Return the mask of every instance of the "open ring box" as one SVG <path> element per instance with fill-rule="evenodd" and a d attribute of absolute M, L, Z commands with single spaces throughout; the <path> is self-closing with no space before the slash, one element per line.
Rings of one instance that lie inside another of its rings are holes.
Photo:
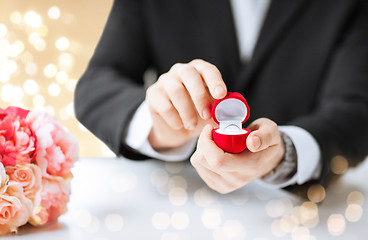
<path fill-rule="evenodd" d="M 212 116 L 215 122 L 219 124 L 219 128 L 213 129 L 212 133 L 214 141 L 217 145 L 219 147 L 226 152 L 233 153 L 240 153 L 246 149 L 246 140 L 248 136 L 251 131 L 245 128 L 242 128 L 242 124 L 248 119 L 250 114 L 250 110 L 248 105 L 244 97 L 239 93 L 233 92 L 229 92 L 224 98 L 219 100 L 215 100 L 212 110 Z"/>

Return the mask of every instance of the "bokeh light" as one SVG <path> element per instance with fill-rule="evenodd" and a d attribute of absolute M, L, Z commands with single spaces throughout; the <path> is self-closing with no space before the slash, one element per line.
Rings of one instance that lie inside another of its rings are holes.
<path fill-rule="evenodd" d="M 117 232 L 121 230 L 123 228 L 124 222 L 122 216 L 116 213 L 111 213 L 113 214 L 108 214 L 105 219 L 105 224 L 108 229 L 113 232 Z"/>
<path fill-rule="evenodd" d="M 171 223 L 174 228 L 178 230 L 183 230 L 187 228 L 190 222 L 190 220 L 188 214 L 185 212 L 176 212 L 172 214 L 171 219 Z"/>
<path fill-rule="evenodd" d="M 315 184 L 315 185 L 310 186 L 307 193 L 308 197 L 309 200 L 316 203 L 320 202 L 324 199 L 326 194 L 323 186 L 319 184 Z"/>
<path fill-rule="evenodd" d="M 334 236 L 338 236 L 342 234 L 345 230 L 346 226 L 346 223 L 343 215 L 339 214 L 333 214 L 328 218 L 327 222 L 328 230 L 330 234 Z"/>
<path fill-rule="evenodd" d="M 70 44 L 69 40 L 67 39 L 69 38 L 64 37 L 60 37 L 56 42 L 56 48 L 61 51 L 64 51 L 68 49 Z"/>
<path fill-rule="evenodd" d="M 346 208 L 345 215 L 346 219 L 351 222 L 356 222 L 360 220 L 363 214 L 363 209 L 360 205 L 356 204 L 351 204 Z"/>
<path fill-rule="evenodd" d="M 40 27 L 42 23 L 42 19 L 40 15 L 33 11 L 30 11 L 26 13 L 24 17 L 24 22 L 30 26 L 34 28 Z"/>
<path fill-rule="evenodd" d="M 53 20 L 59 19 L 61 13 L 59 7 L 55 6 L 51 7 L 48 11 L 48 15 L 50 19 L 55 19 Z"/>
<path fill-rule="evenodd" d="M 348 168 L 348 163 L 347 159 L 342 156 L 339 155 L 332 158 L 331 163 L 331 171 L 336 174 L 343 174 Z"/>

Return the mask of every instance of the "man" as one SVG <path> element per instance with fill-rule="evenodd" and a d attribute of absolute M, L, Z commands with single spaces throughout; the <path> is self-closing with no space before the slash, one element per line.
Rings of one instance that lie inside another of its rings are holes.
<path fill-rule="evenodd" d="M 367 2 L 363 0 L 195 0 L 174 1 L 170 0 L 117 0 L 114 4 L 103 34 L 87 69 L 77 86 L 75 97 L 76 114 L 79 120 L 116 153 L 133 159 L 156 158 L 169 161 L 182 160 L 191 157 L 191 162 L 203 180 L 213 189 L 221 193 L 228 193 L 256 179 L 278 187 L 303 184 L 314 179 L 325 180 L 329 174 L 330 162 L 335 155 L 342 155 L 352 164 L 361 161 L 368 153 L 368 11 Z M 251 114 L 249 127 L 252 131 L 247 140 L 248 149 L 239 154 L 228 154 L 218 148 L 212 140 L 211 129 L 215 124 L 211 119 L 210 109 L 214 99 L 221 99 L 228 91 L 237 91 L 244 95 L 250 106 Z M 145 89 L 143 75 L 150 69 L 156 71 L 159 76 L 157 81 Z M 198 144 L 195 153 L 191 156 L 198 138 Z"/>

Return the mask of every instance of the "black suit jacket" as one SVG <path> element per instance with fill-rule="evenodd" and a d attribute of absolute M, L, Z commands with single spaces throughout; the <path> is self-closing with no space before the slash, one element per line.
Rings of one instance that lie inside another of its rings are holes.
<path fill-rule="evenodd" d="M 188 62 L 197 58 L 203 59 L 216 65 L 222 73 L 229 91 L 237 91 L 243 93 L 251 108 L 251 117 L 248 122 L 260 117 L 268 117 L 280 125 L 294 125 L 305 129 L 313 135 L 321 148 L 323 164 L 322 179 L 327 175 L 332 157 L 338 154 L 345 156 L 351 164 L 362 160 L 367 155 L 368 143 L 368 9 L 366 0 L 273 0 L 263 26 L 251 61 L 246 64 L 241 63 L 231 8 L 229 0 L 116 0 L 114 4 L 103 34 L 86 71 L 78 83 L 75 94 L 75 108 L 77 118 L 116 153 L 135 159 L 145 158 L 124 144 L 125 131 L 130 118 L 145 97 L 143 75 L 147 69 L 154 69 L 159 75 L 169 70 L 172 65 L 178 62 Z"/>

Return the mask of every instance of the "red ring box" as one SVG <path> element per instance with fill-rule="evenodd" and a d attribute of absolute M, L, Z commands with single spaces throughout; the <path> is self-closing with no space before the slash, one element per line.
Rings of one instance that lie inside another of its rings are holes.
<path fill-rule="evenodd" d="M 219 147 L 226 152 L 233 153 L 240 153 L 246 149 L 246 140 L 248 136 L 251 131 L 245 128 L 242 128 L 242 124 L 248 119 L 250 114 L 250 110 L 248 105 L 244 97 L 240 93 L 234 92 L 229 92 L 224 98 L 219 100 L 215 100 L 212 110 L 212 116 L 215 122 L 219 124 L 219 128 L 213 129 L 212 133 L 214 141 L 217 145 Z"/>

